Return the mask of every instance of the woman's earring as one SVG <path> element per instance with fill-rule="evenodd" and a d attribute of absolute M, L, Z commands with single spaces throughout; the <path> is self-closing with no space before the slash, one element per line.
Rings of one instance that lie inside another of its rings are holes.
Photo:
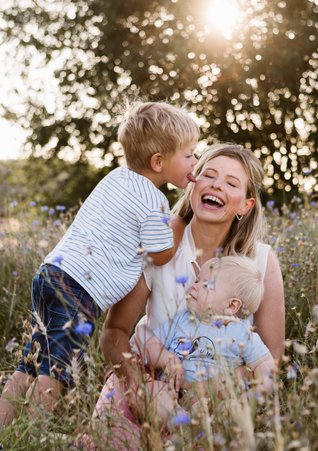
<path fill-rule="evenodd" d="M 243 217 L 244 216 L 237 213 L 236 216 L 237 220 L 240 221 L 242 220 Z"/>

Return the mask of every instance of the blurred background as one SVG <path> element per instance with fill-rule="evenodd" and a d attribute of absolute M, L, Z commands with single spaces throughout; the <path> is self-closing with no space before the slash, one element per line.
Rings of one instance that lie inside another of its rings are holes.
<path fill-rule="evenodd" d="M 118 126 L 127 100 L 132 101 L 136 99 L 165 100 L 187 108 L 200 125 L 202 133 L 199 150 L 208 144 L 221 141 L 239 143 L 251 148 L 262 161 L 266 170 L 263 202 L 274 201 L 279 206 L 297 197 L 308 203 L 317 199 L 317 106 L 317 55 L 318 0 L 131 0 L 127 3 L 110 0 L 2 0 L 0 7 L 0 173 L 1 198 L 15 201 L 32 200 L 42 204 L 74 206 L 83 200 L 104 174 L 123 162 L 122 151 L 116 140 Z M 176 193 L 172 189 L 168 194 L 172 203 Z"/>

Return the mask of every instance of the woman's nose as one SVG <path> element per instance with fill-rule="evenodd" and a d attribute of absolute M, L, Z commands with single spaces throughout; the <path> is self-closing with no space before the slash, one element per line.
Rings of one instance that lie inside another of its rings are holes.
<path fill-rule="evenodd" d="M 219 178 L 214 178 L 212 181 L 211 186 L 215 187 L 213 188 L 221 189 L 223 184 L 222 183 L 221 179 Z"/>

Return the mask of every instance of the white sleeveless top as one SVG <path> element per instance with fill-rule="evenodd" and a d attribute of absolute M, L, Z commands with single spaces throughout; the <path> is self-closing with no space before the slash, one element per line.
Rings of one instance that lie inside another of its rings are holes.
<path fill-rule="evenodd" d="M 146 341 L 153 335 L 151 331 L 158 327 L 164 322 L 168 320 L 172 320 L 177 312 L 186 308 L 185 294 L 197 278 L 192 264 L 196 259 L 197 254 L 191 230 L 191 225 L 188 225 L 185 230 L 183 238 L 174 257 L 166 264 L 162 266 L 152 266 L 146 269 L 144 273 L 147 285 L 151 292 L 146 308 L 146 314 L 138 323 L 131 341 L 132 348 L 143 356 L 142 350 Z M 255 260 L 264 281 L 270 246 L 259 241 L 257 245 Z M 186 280 L 184 284 L 175 282 L 178 278 L 182 280 Z"/>

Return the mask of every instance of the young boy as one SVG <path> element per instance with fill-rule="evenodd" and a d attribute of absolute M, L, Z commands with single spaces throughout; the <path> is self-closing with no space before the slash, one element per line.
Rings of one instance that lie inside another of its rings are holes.
<path fill-rule="evenodd" d="M 187 113 L 166 103 L 140 102 L 130 107 L 118 131 L 118 140 L 122 144 L 128 167 L 120 167 L 110 172 L 96 187 L 83 204 L 71 225 L 61 240 L 46 258 L 33 279 L 32 294 L 32 338 L 25 348 L 23 358 L 14 374 L 5 385 L 0 402 L 0 424 L 9 424 L 14 417 L 14 401 L 25 394 L 36 404 L 43 405 L 45 411 L 51 411 L 65 386 L 72 384 L 71 364 L 75 349 L 78 362 L 82 360 L 84 351 L 98 317 L 132 290 L 136 290 L 136 295 L 143 290 L 144 282 L 142 275 L 144 254 L 148 255 L 156 265 L 163 265 L 173 256 L 182 235 L 184 226 L 181 221 L 171 222 L 171 229 L 168 224 L 169 218 L 169 207 L 167 199 L 158 188 L 167 182 L 184 189 L 189 182 L 196 160 L 194 153 L 199 134 L 198 127 Z"/>
<path fill-rule="evenodd" d="M 258 334 L 252 331 L 250 321 L 246 318 L 257 311 L 263 296 L 263 284 L 255 262 L 247 257 L 235 256 L 227 256 L 220 258 L 214 258 L 205 263 L 201 270 L 197 284 L 197 299 L 190 298 L 186 301 L 188 309 L 181 311 L 170 321 L 164 323 L 154 331 L 154 336 L 147 341 L 145 350 L 148 364 L 155 368 L 162 370 L 173 388 L 178 391 L 180 387 L 190 388 L 192 382 L 205 381 L 216 377 L 230 368 L 234 369 L 246 364 L 254 373 L 255 378 L 260 380 L 267 391 L 272 391 L 272 381 L 271 377 L 276 368 L 274 361 L 268 349 L 262 341 Z M 172 397 L 167 385 L 156 384 L 157 410 L 165 423 L 174 411 L 180 409 Z"/>

